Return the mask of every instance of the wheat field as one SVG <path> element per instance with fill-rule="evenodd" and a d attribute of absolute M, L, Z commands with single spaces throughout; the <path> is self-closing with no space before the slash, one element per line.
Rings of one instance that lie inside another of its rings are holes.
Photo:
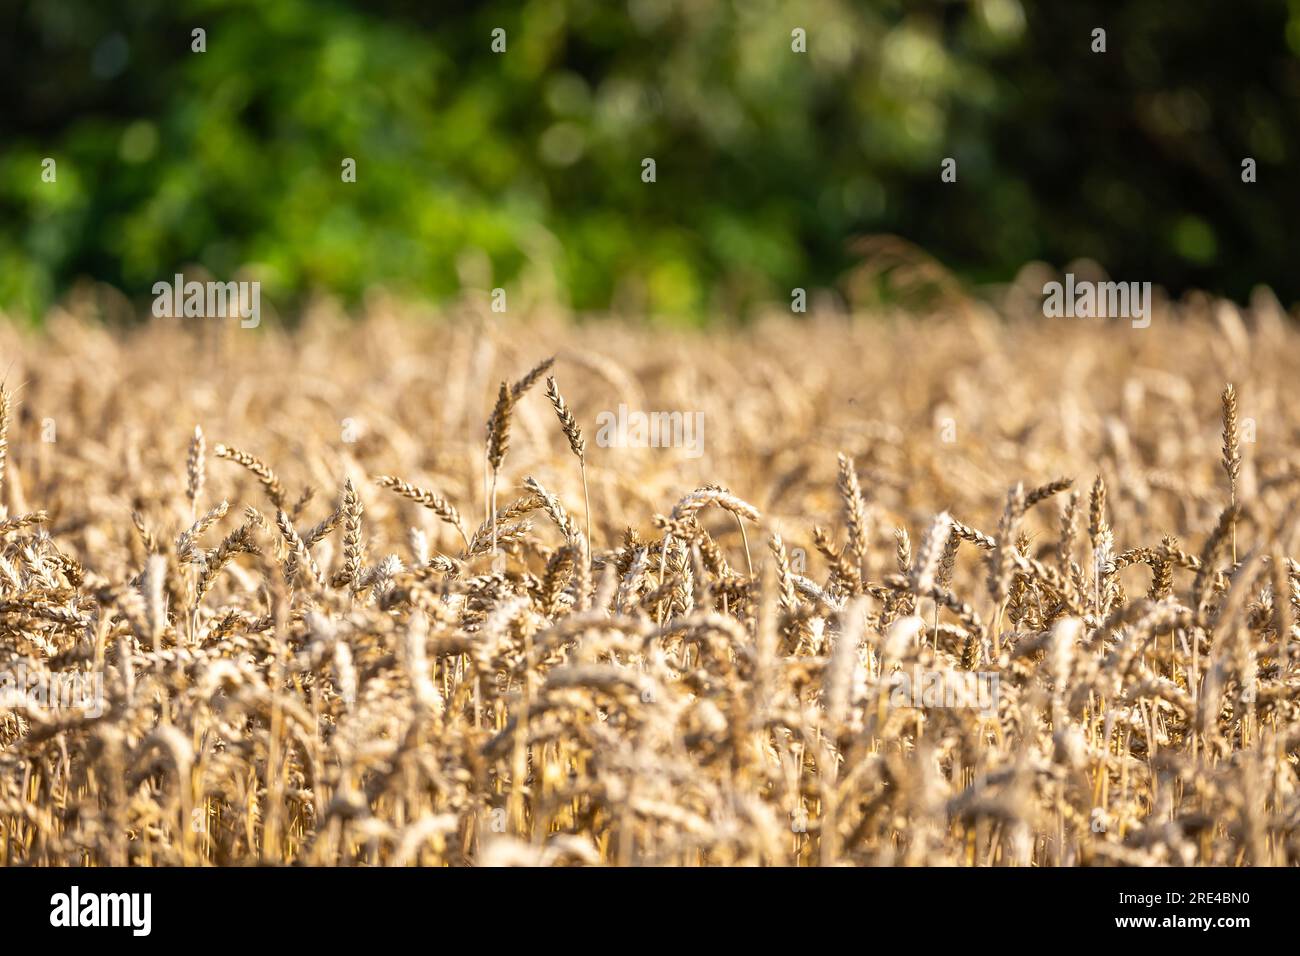
<path fill-rule="evenodd" d="M 702 331 L 607 320 L 575 322 L 544 308 L 510 321 L 465 304 L 431 321 L 380 299 L 355 323 L 319 306 L 292 331 L 211 320 L 165 320 L 116 331 L 67 309 L 36 332 L 0 331 L 6 364 L 0 456 L 0 670 L 29 681 L 0 690 L 0 861 L 10 865 L 93 865 L 1290 865 L 1300 861 L 1296 496 L 1300 494 L 1300 412 L 1291 404 L 1300 334 L 1263 293 L 1246 308 L 1195 296 L 1160 312 L 1151 326 L 999 316 L 982 307 L 918 319 L 828 311 Z M 597 424 L 621 406 L 702 421 L 699 447 L 619 447 Z M 99 687 L 100 705 L 71 707 L 30 687 Z M 899 696 L 909 680 L 939 691 L 937 698 Z M 978 686 L 988 699 L 943 693 Z"/>

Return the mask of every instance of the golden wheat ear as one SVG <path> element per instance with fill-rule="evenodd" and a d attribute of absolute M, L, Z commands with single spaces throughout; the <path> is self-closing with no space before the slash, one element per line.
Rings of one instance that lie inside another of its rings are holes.
<path fill-rule="evenodd" d="M 279 478 L 272 469 L 259 458 L 235 448 L 222 444 L 217 444 L 213 450 L 214 457 L 232 461 L 242 466 L 254 476 L 261 485 L 274 506 L 278 509 L 284 508 L 286 502 L 284 488 Z"/>
<path fill-rule="evenodd" d="M 488 503 L 488 515 L 491 522 L 492 552 L 497 553 L 497 526 L 495 518 L 497 487 L 500 470 L 509 446 L 511 416 L 514 404 L 513 392 L 504 381 L 500 385 L 497 400 L 487 424 L 486 460 L 491 470 L 490 492 Z"/>
<path fill-rule="evenodd" d="M 583 486 L 587 549 L 589 555 L 592 545 L 590 500 L 585 459 L 585 441 L 579 424 L 560 393 L 555 377 L 551 376 L 546 379 L 546 393 L 555 411 L 572 452 L 578 460 Z"/>
<path fill-rule="evenodd" d="M 1223 427 L 1222 463 L 1229 482 L 1230 498 L 1229 505 L 1235 508 L 1237 502 L 1237 484 L 1242 462 L 1239 444 L 1237 397 L 1234 385 L 1228 382 L 1221 396 Z M 1237 530 L 1235 514 L 1231 526 L 1231 548 L 1234 565 L 1237 559 Z"/>
<path fill-rule="evenodd" d="M 378 476 L 373 479 L 378 486 L 386 488 L 407 499 L 412 501 L 433 512 L 439 519 L 455 528 L 467 548 L 470 543 L 463 525 L 459 511 L 446 499 L 435 492 L 414 485 L 392 476 Z"/>

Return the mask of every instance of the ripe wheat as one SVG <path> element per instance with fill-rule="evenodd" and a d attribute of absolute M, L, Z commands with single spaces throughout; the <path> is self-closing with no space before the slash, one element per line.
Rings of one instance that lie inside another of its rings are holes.
<path fill-rule="evenodd" d="M 571 325 L 544 315 L 500 329 L 483 321 L 428 327 L 378 314 L 349 327 L 309 314 L 295 332 L 190 331 L 174 319 L 111 335 L 66 318 L 30 338 L 0 327 L 22 393 L 0 393 L 0 863 L 53 865 L 303 863 L 323 865 L 621 864 L 1292 865 L 1300 862 L 1300 583 L 1294 511 L 1300 493 L 1299 414 L 1288 400 L 1300 333 L 1263 297 L 1247 313 L 1194 298 L 1147 331 L 967 317 L 923 323 L 771 318 L 746 331 L 672 331 L 609 321 Z M 605 448 L 582 437 L 599 412 L 619 406 L 700 410 L 710 438 L 698 461 L 669 448 Z M 980 708 L 895 693 L 912 676 L 944 685 L 995 677 L 993 700 Z M 1 681 L 20 672 L 41 687 L 102 679 L 102 709 L 81 708 Z M 367 423 L 358 441 L 339 438 L 343 419 Z M 58 442 L 41 442 L 44 418 L 58 422 Z M 566 506 L 582 498 L 585 527 Z"/>

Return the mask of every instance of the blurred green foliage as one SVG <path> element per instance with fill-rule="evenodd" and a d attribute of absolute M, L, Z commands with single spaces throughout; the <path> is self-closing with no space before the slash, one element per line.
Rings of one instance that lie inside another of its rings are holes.
<path fill-rule="evenodd" d="M 370 285 L 443 299 L 466 287 L 519 283 L 583 310 L 616 306 L 699 317 L 835 283 L 854 262 L 847 240 L 859 234 L 901 234 L 973 281 L 1006 280 L 1027 260 L 1098 259 L 1115 277 L 1243 295 L 1256 281 L 1272 284 L 1286 301 L 1300 294 L 1288 236 L 1300 199 L 1292 168 L 1300 146 L 1300 0 L 1118 4 L 1102 2 L 823 0 L 490 0 L 483 2 L 276 0 L 13 0 L 0 6 L 0 277 L 0 306 L 36 314 L 82 275 L 109 282 L 143 302 L 153 283 L 195 262 L 222 279 L 246 268 L 278 303 L 321 289 L 355 300 Z M 943 157 L 958 159 L 958 183 L 939 182 Z M 1092 28 L 1107 29 L 1107 53 L 1090 51 Z M 1241 182 L 1240 163 L 1255 157 L 1259 183 Z M 642 158 L 656 159 L 657 182 L 641 182 Z M 356 159 L 357 183 L 341 181 L 343 158 Z M 41 181 L 43 158 L 57 161 L 57 182 Z M 193 28 L 206 30 L 206 53 L 191 52 Z M 493 29 L 506 30 L 506 53 L 491 51 Z M 793 29 L 806 30 L 807 53 L 792 51 Z"/>

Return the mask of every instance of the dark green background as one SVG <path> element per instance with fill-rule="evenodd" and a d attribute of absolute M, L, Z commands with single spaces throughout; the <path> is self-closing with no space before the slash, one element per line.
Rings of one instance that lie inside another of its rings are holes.
<path fill-rule="evenodd" d="M 289 304 L 318 289 L 355 301 L 369 284 L 441 300 L 470 285 L 518 284 L 581 310 L 615 306 L 688 316 L 742 313 L 761 300 L 788 301 L 790 288 L 834 286 L 854 263 L 852 237 L 891 232 L 916 243 L 972 284 L 1008 280 L 1026 260 L 1097 259 L 1114 277 L 1244 296 L 1257 281 L 1272 285 L 1287 304 L 1300 297 L 1290 230 L 1300 211 L 1300 2 L 982 0 L 978 2 L 711 2 L 707 0 L 510 0 L 506 2 L 239 0 L 0 0 L 0 307 L 36 315 L 83 276 L 110 282 L 147 305 L 151 284 L 194 262 L 223 280 L 250 263 L 274 302 Z M 957 158 L 959 183 L 940 184 L 940 162 Z M 340 182 L 341 158 L 357 159 L 358 183 Z M 1108 53 L 1090 53 L 1091 29 L 1106 28 Z M 40 182 L 44 156 L 58 160 L 58 183 Z M 1240 161 L 1256 158 L 1259 182 L 1241 183 Z M 640 161 L 656 158 L 658 183 L 641 183 Z M 192 28 L 207 29 L 207 53 L 190 52 Z M 808 54 L 791 52 L 792 28 L 807 30 Z M 492 28 L 507 30 L 507 53 L 490 52 Z"/>

